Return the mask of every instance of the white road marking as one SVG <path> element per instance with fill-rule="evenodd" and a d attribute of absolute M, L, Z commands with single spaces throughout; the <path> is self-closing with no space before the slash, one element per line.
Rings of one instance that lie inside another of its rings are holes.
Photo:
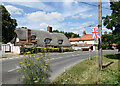
<path fill-rule="evenodd" d="M 8 72 L 11 72 L 21 68 L 22 67 L 16 66 L 16 68 L 14 69 L 8 70 Z"/>
<path fill-rule="evenodd" d="M 53 60 L 62 58 L 64 57 L 59 57 L 55 58 L 51 58 L 50 60 Z"/>

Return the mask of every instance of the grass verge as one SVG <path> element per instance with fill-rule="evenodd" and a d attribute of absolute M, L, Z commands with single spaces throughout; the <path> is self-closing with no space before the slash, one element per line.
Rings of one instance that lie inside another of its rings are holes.
<path fill-rule="evenodd" d="M 120 54 L 111 54 L 109 55 L 104 55 L 103 58 L 103 69 L 100 71 L 99 72 L 98 65 L 98 57 L 94 57 L 90 59 L 92 60 L 89 60 L 87 59 L 77 64 L 64 72 L 58 77 L 53 81 L 51 82 L 54 84 L 119 84 L 120 86 L 119 81 L 120 83 L 120 73 L 119 69 L 120 71 L 119 64 L 120 58 Z"/>

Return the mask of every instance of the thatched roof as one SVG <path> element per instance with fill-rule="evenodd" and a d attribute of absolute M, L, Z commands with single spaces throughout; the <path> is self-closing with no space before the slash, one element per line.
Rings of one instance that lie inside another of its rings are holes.
<path fill-rule="evenodd" d="M 71 46 L 70 42 L 66 36 L 64 34 L 60 33 L 51 33 L 46 31 L 38 30 L 31 30 L 31 37 L 32 35 L 36 36 L 36 39 L 34 40 L 36 40 L 38 45 L 43 45 L 44 47 L 45 43 L 44 40 L 47 38 L 51 39 L 50 45 L 53 46 L 58 46 L 59 44 L 58 45 L 58 40 L 63 40 L 63 42 L 61 46 Z M 16 29 L 15 31 L 17 35 L 17 39 L 18 38 L 21 40 L 26 40 L 27 33 L 27 29 L 19 28 L 20 29 Z"/>

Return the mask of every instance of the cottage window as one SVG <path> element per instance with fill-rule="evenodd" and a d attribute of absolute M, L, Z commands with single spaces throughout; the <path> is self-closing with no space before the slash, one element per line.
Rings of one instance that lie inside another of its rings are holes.
<path fill-rule="evenodd" d="M 52 39 L 48 38 L 47 38 L 43 41 L 47 44 L 49 44 L 50 43 Z"/>
<path fill-rule="evenodd" d="M 33 34 L 31 37 L 31 40 L 35 40 L 36 38 L 35 34 L 34 36 Z"/>
<path fill-rule="evenodd" d="M 63 42 L 63 40 L 58 40 L 58 44 L 62 44 Z"/>

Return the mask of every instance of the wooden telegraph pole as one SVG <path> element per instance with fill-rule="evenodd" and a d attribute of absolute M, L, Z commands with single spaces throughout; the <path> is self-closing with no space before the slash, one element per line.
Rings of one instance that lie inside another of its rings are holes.
<path fill-rule="evenodd" d="M 99 68 L 101 71 L 102 67 L 102 9 L 101 4 L 102 6 L 101 0 L 98 0 L 98 30 L 100 37 L 98 40 L 99 40 L 99 43 L 98 54 Z"/>

